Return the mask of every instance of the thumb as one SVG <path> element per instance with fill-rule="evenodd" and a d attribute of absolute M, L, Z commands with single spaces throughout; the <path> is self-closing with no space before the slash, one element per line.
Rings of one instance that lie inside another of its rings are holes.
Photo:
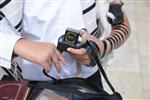
<path fill-rule="evenodd" d="M 84 55 L 86 52 L 87 51 L 83 48 L 77 49 L 71 48 L 69 48 L 66 50 L 72 54 L 77 55 Z"/>

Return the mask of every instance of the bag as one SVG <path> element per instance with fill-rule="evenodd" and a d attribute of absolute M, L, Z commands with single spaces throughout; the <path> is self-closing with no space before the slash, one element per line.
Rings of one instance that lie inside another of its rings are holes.
<path fill-rule="evenodd" d="M 104 90 L 103 89 L 99 90 L 96 86 L 85 79 L 81 78 L 66 78 L 68 79 L 64 79 L 53 82 L 49 81 L 45 82 L 38 82 L 40 81 L 36 82 L 35 81 L 30 82 L 30 85 L 33 87 L 43 88 L 51 90 L 58 94 L 67 96 L 68 99 L 71 96 L 75 96 L 70 99 L 72 100 L 122 100 L 122 98 L 120 94 L 116 92 L 112 93 L 114 94 L 109 94 Z"/>

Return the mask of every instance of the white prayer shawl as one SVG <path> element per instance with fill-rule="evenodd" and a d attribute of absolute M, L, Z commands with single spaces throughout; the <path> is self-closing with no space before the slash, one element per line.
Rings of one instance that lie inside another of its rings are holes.
<path fill-rule="evenodd" d="M 101 40 L 109 36 L 109 35 L 111 31 L 111 25 L 108 23 L 107 18 L 109 7 L 110 3 L 114 0 L 97 0 L 98 9 L 97 12 L 98 10 L 97 14 L 99 15 L 97 15 L 100 20 L 99 25 L 98 26 L 100 30 L 101 30 L 103 34 L 102 35 Z M 110 65 L 112 61 L 113 55 L 113 50 L 112 52 L 105 56 L 101 61 L 102 65 L 105 67 Z"/>
<path fill-rule="evenodd" d="M 0 49 L 1 47 L 0 52 L 0 65 L 6 67 L 6 68 L 10 68 L 11 64 L 11 59 L 13 48 L 16 42 L 20 37 L 21 39 L 21 36 L 19 36 L 19 33 L 21 33 L 21 22 L 22 18 L 23 4 L 24 0 L 2 0 L 0 3 L 0 15 L 1 19 L 0 24 Z"/>

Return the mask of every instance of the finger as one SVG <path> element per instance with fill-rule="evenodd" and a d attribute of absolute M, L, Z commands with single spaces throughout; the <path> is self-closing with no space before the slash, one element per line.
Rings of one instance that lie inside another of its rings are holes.
<path fill-rule="evenodd" d="M 50 63 L 45 62 L 47 63 L 45 63 L 42 65 L 46 73 L 48 73 L 50 71 L 51 65 L 48 64 Z"/>
<path fill-rule="evenodd" d="M 82 56 L 74 55 L 71 56 L 76 59 L 76 60 L 82 64 L 88 65 L 91 64 L 91 63 L 93 60 L 89 54 L 86 54 Z"/>
<path fill-rule="evenodd" d="M 68 48 L 67 51 L 68 51 L 72 54 L 77 55 L 83 55 L 87 52 L 86 51 L 84 48 L 76 49 L 72 48 Z"/>
<path fill-rule="evenodd" d="M 72 57 L 76 59 L 80 60 L 84 59 L 82 60 L 86 60 L 90 59 L 90 56 L 88 54 L 82 55 L 77 55 L 71 54 Z"/>
<path fill-rule="evenodd" d="M 59 60 L 56 55 L 52 57 L 52 61 L 55 66 L 56 69 L 59 74 L 61 70 L 61 69 Z"/>
<path fill-rule="evenodd" d="M 50 57 L 48 60 L 48 63 L 51 67 L 52 62 Z"/>
<path fill-rule="evenodd" d="M 58 51 L 57 54 L 57 55 L 59 59 L 63 64 L 67 66 L 68 64 L 68 63 L 64 58 L 62 55 L 62 53 L 61 55 Z"/>
<path fill-rule="evenodd" d="M 77 62 L 84 65 L 89 64 L 89 62 L 85 60 L 77 60 Z"/>
<path fill-rule="evenodd" d="M 91 65 L 92 61 L 88 60 L 77 60 L 78 63 L 83 64 L 89 66 L 87 65 Z"/>

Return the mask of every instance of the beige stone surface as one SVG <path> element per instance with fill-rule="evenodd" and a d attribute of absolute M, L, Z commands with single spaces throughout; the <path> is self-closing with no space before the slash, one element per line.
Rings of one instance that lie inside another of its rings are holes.
<path fill-rule="evenodd" d="M 144 95 L 143 94 L 143 86 L 142 86 L 143 84 L 141 82 L 142 78 L 141 74 L 135 73 L 134 74 L 131 72 L 115 72 L 107 71 L 108 75 L 109 78 L 116 90 L 120 92 L 125 100 L 128 99 L 143 99 Z M 107 82 L 104 82 L 105 86 L 104 84 L 105 89 L 109 91 L 110 94 L 111 92 L 106 83 Z"/>

